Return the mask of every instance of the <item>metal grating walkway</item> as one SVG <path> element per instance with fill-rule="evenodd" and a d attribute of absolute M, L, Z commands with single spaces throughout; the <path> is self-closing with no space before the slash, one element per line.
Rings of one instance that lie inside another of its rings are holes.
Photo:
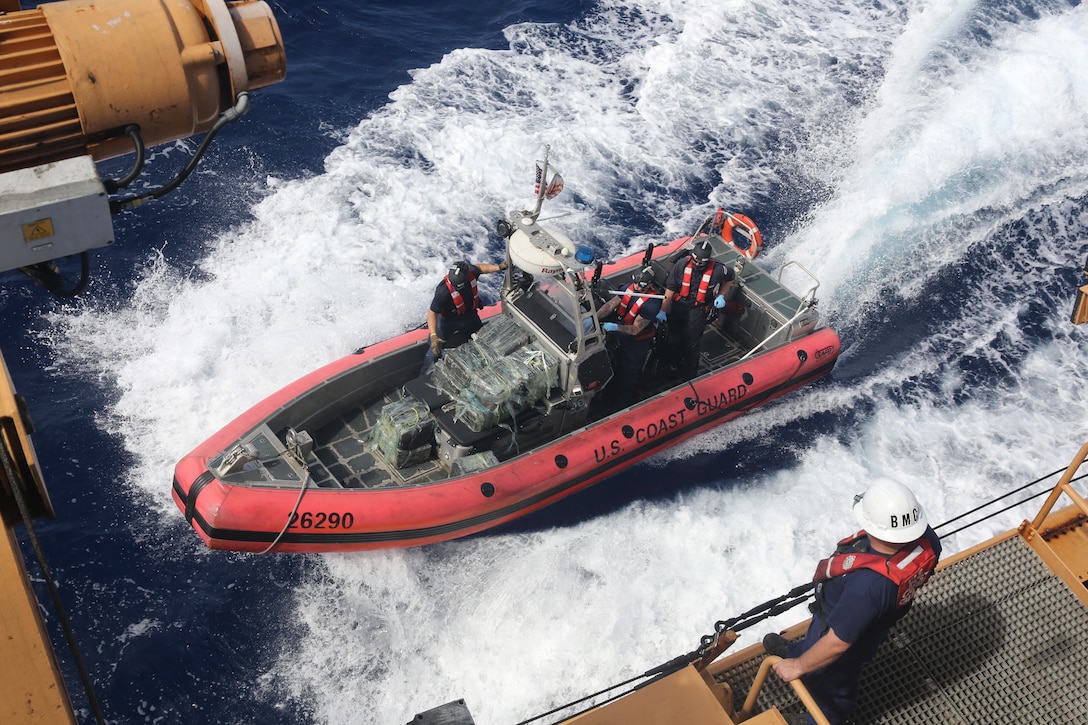
<path fill-rule="evenodd" d="M 1049 570 L 1018 535 L 938 572 L 921 592 L 911 612 L 899 624 L 863 673 L 854 721 L 860 725 L 917 725 L 922 724 L 987 725 L 1031 723 L 1035 725 L 1088 725 L 1088 609 Z M 800 705 L 790 689 L 771 676 L 757 702 L 761 709 L 776 705 L 784 712 L 800 712 Z M 761 657 L 722 673 L 737 692 L 747 692 Z"/>

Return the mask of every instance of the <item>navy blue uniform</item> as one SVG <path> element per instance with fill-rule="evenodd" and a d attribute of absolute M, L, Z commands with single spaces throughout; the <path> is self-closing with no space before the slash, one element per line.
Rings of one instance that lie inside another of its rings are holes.
<path fill-rule="evenodd" d="M 474 304 L 471 292 L 465 294 L 466 301 L 464 314 L 459 314 L 448 287 L 444 279 L 437 284 L 429 309 L 438 315 L 438 333 L 440 338 L 449 341 L 457 333 L 461 333 L 466 340 L 482 326 L 478 311 Z M 469 265 L 475 279 L 481 275 L 481 269 L 475 265 Z"/>
<path fill-rule="evenodd" d="M 655 327 L 654 323 L 661 308 L 662 300 L 653 298 L 647 298 L 639 307 L 637 317 L 645 319 L 648 323 L 639 334 L 633 335 L 617 332 L 611 334 L 618 346 L 615 386 L 618 392 L 618 403 L 624 406 L 634 401 L 637 396 L 642 371 L 653 344 Z M 643 290 L 634 290 L 647 294 L 658 294 L 657 290 L 648 287 Z"/>
<path fill-rule="evenodd" d="M 735 273 L 732 267 L 712 261 L 706 262 L 712 266 L 706 292 L 703 302 L 697 299 L 700 285 L 698 279 L 703 273 L 703 268 L 694 268 L 693 279 L 685 296 L 681 297 L 684 272 L 690 257 L 677 263 L 670 272 L 665 285 L 674 295 L 668 315 L 670 349 L 673 360 L 679 363 L 684 375 L 690 379 L 697 373 L 700 342 L 705 327 L 709 309 L 722 284 L 734 280 Z"/>
<path fill-rule="evenodd" d="M 437 314 L 437 333 L 439 338 L 444 341 L 447 347 L 452 348 L 466 341 L 483 326 L 471 287 L 466 288 L 463 292 L 464 309 L 460 314 L 444 277 L 436 286 L 429 310 Z M 422 370 L 428 370 L 435 358 L 433 351 L 428 348 Z M 468 265 L 474 282 L 481 274 L 480 267 L 476 265 Z"/>
<path fill-rule="evenodd" d="M 789 658 L 799 657 L 819 640 L 829 629 L 850 646 L 838 659 L 825 667 L 802 676 L 802 680 L 832 725 L 844 722 L 852 711 L 857 699 L 860 670 L 863 664 L 872 658 L 892 627 L 909 610 L 910 605 L 897 610 L 898 586 L 890 579 L 869 569 L 859 569 L 822 583 L 817 599 L 818 610 L 814 615 L 804 640 L 790 645 Z M 941 550 L 940 541 L 932 529 L 927 527 L 925 534 L 939 558 Z M 807 723 L 815 722 L 809 717 Z"/>

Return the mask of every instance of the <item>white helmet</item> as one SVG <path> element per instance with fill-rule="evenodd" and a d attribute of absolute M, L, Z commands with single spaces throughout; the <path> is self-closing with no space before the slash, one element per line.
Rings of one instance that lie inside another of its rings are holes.
<path fill-rule="evenodd" d="M 921 537 L 926 530 L 928 524 L 926 515 L 913 493 L 908 487 L 891 479 L 881 478 L 875 480 L 865 492 L 854 497 L 853 509 L 857 520 L 865 531 L 878 539 L 892 543 L 908 543 Z"/>

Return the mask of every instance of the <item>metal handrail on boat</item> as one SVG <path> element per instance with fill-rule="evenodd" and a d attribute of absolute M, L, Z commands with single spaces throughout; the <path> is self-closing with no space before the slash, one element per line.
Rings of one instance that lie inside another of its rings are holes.
<path fill-rule="evenodd" d="M 811 310 L 816 303 L 816 298 L 815 294 L 820 284 L 818 278 L 799 262 L 791 260 L 786 262 L 778 271 L 776 282 L 782 287 L 782 271 L 791 265 L 795 265 L 811 278 L 814 284 L 801 296 L 797 311 L 781 327 L 776 329 L 769 335 L 750 349 L 740 360 L 744 360 L 750 357 L 766 345 L 776 336 L 787 330 L 800 318 Z"/>
<path fill-rule="evenodd" d="M 815 294 L 820 284 L 818 278 L 802 264 L 795 260 L 789 260 L 778 269 L 777 282 L 781 287 L 782 283 L 782 273 L 787 267 L 796 266 L 800 268 L 814 283 L 801 297 L 798 312 L 805 310 L 812 306 L 816 299 Z"/>
<path fill-rule="evenodd" d="M 745 354 L 738 361 L 744 360 L 750 357 L 766 345 L 775 337 L 783 333 L 783 331 L 788 331 L 793 323 L 810 310 L 814 300 L 807 305 L 804 305 L 783 325 L 779 328 L 775 329 L 772 333 L 754 346 Z"/>
<path fill-rule="evenodd" d="M 1061 494 L 1065 493 L 1074 503 L 1082 513 L 1088 516 L 1088 502 L 1077 492 L 1073 489 L 1070 482 L 1076 472 L 1088 456 L 1088 441 L 1080 449 L 1063 474 L 1032 522 L 1032 527 L 1037 530 L 1049 515 Z"/>
<path fill-rule="evenodd" d="M 768 676 L 772 666 L 784 658 L 771 654 L 762 661 L 741 710 L 737 713 L 739 721 L 743 722 L 751 716 L 759 694 Z M 804 684 L 798 678 L 788 683 L 790 685 L 817 725 L 831 725 Z"/>

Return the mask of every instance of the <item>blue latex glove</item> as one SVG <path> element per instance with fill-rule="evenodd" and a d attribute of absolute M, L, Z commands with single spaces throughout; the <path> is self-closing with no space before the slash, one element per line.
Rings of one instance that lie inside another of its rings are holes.
<path fill-rule="evenodd" d="M 667 319 L 667 314 L 664 310 L 660 310 L 655 318 L 659 322 L 665 322 Z"/>
<path fill-rule="evenodd" d="M 617 331 L 618 327 L 618 323 L 609 322 L 605 322 L 602 326 L 606 332 L 613 332 Z"/>
<path fill-rule="evenodd" d="M 714 308 L 721 309 L 725 307 L 726 303 L 725 297 L 719 294 L 715 298 L 713 302 Z"/>

